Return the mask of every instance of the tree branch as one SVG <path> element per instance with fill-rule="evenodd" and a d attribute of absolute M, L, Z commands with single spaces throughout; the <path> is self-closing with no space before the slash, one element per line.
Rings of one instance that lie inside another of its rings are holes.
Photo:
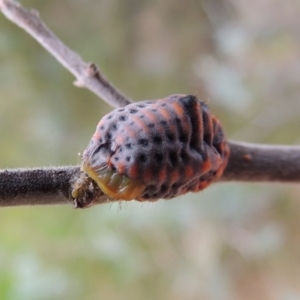
<path fill-rule="evenodd" d="M 75 182 L 81 177 L 80 166 L 73 166 L 71 167 L 63 167 L 28 169 L 16 169 L 0 171 L 0 206 L 33 205 L 58 204 L 65 204 L 73 202 L 72 191 Z M 237 181 L 254 182 L 267 182 L 274 181 L 283 182 L 300 183 L 300 147 L 258 145 L 245 143 L 230 142 L 231 154 L 228 165 L 219 182 Z M 101 192 L 95 191 L 89 197 L 96 199 L 98 204 L 112 202 L 116 200 L 110 199 Z"/>
<path fill-rule="evenodd" d="M 39 17 L 39 13 L 34 10 L 29 11 L 24 8 L 17 2 L 13 0 L 0 0 L 0 9 L 5 16 L 11 21 L 21 27 L 45 48 L 49 52 L 67 69 L 77 78 L 75 85 L 79 87 L 86 87 L 113 107 L 117 107 L 124 106 L 130 103 L 130 99 L 125 96 L 102 75 L 96 65 L 92 63 L 85 63 L 80 56 L 69 48 L 57 38 L 54 34 L 43 22 Z"/>
<path fill-rule="evenodd" d="M 114 87 L 100 72 L 95 65 L 85 63 L 78 54 L 74 52 L 62 43 L 47 27 L 40 19 L 37 12 L 24 9 L 20 4 L 13 0 L 0 0 L 0 9 L 7 18 L 25 30 L 35 39 L 77 78 L 76 85 L 86 87 L 114 107 L 120 107 L 129 104 L 130 100 Z M 73 202 L 72 191 L 77 182 L 83 176 L 79 166 L 69 167 L 7 170 L 0 170 L 0 206 L 51 204 L 64 204 Z M 270 181 L 291 182 L 300 182 L 300 147 L 294 146 L 275 146 L 259 145 L 243 143 L 229 142 L 231 153 L 228 164 L 220 181 L 239 181 L 266 182 Z M 96 203 L 104 203 L 114 201 L 103 194 L 98 188 L 89 190 L 90 194 L 84 196 L 96 199 Z"/>
<path fill-rule="evenodd" d="M 9 169 L 0 171 L 0 206 L 30 205 L 45 204 L 56 204 L 60 203 L 63 204 L 70 203 L 71 184 L 78 175 L 80 167 L 67 167 L 65 168 L 51 168 L 29 169 Z"/>
<path fill-rule="evenodd" d="M 0 207 L 26 205 L 35 205 L 64 204 L 73 203 L 72 190 L 75 183 L 81 175 L 80 170 L 80 166 L 71 166 L 69 167 L 37 168 L 33 169 L 14 169 L 0 170 Z M 96 199 L 98 204 L 114 201 L 105 196 L 102 191 L 96 190 L 95 195 L 97 192 L 97 197 L 90 195 Z"/>
<path fill-rule="evenodd" d="M 300 183 L 300 146 L 265 145 L 245 143 L 240 143 L 231 141 L 229 144 L 231 152 L 228 164 L 220 180 L 221 181 L 237 181 L 268 182 L 272 181 L 283 182 L 295 182 Z"/>

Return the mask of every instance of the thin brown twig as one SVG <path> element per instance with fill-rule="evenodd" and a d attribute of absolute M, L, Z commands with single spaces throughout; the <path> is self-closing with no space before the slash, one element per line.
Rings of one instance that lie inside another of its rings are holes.
<path fill-rule="evenodd" d="M 131 101 L 109 83 L 94 64 L 88 64 L 83 61 L 78 54 L 74 52 L 64 45 L 47 27 L 40 19 L 37 12 L 24 9 L 20 4 L 13 0 L 0 0 L 0 9 L 7 18 L 24 29 L 45 48 L 77 78 L 77 85 L 83 85 L 92 91 L 112 106 L 117 107 L 127 105 Z M 74 183 L 82 176 L 78 165 L 73 167 L 5 170 L 0 171 L 0 206 L 30 205 L 43 204 L 62 204 L 74 201 L 71 194 Z M 264 182 L 276 181 L 281 182 L 300 182 L 300 146 L 272 146 L 232 142 L 229 143 L 231 153 L 228 165 L 220 181 L 241 181 Z M 102 192 L 96 191 L 97 203 L 112 202 Z"/>
<path fill-rule="evenodd" d="M 75 85 L 79 87 L 86 87 L 110 105 L 114 107 L 125 106 L 131 102 L 129 98 L 124 95 L 106 79 L 94 63 L 85 63 L 80 56 L 69 48 L 63 43 L 58 38 L 45 24 L 40 18 L 38 12 L 34 10 L 27 10 L 14 0 L 0 0 L 0 9 L 5 16 L 11 21 L 21 27 L 37 41 L 63 65 L 67 69 L 77 78 Z"/>

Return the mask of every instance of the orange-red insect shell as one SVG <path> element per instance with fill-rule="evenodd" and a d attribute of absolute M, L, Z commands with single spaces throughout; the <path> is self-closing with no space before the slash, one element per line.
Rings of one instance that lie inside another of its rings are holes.
<path fill-rule="evenodd" d="M 108 196 L 116 199 L 129 200 L 133 199 L 142 200 L 154 200 L 160 198 L 171 198 L 191 191 L 196 192 L 203 189 L 214 180 L 220 177 L 227 163 L 229 150 L 222 128 L 217 119 L 211 115 L 206 104 L 195 97 L 190 95 L 173 95 L 163 99 L 135 103 L 114 110 L 102 118 L 97 127 L 95 134 L 83 154 L 83 169 L 99 186 Z"/>

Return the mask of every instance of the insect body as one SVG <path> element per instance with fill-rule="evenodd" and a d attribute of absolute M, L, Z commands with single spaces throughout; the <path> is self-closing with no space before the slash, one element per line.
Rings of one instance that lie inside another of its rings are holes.
<path fill-rule="evenodd" d="M 217 119 L 211 115 L 207 106 L 204 102 L 198 100 L 195 96 L 177 95 L 172 95 L 164 99 L 134 103 L 114 110 L 102 118 L 98 125 L 95 133 L 83 154 L 83 170 L 96 182 L 103 192 L 112 198 L 123 200 L 136 199 L 140 201 L 163 198 L 168 199 L 191 191 L 196 192 L 202 190 L 221 175 L 227 163 L 229 153 L 229 149 L 221 127 Z"/>

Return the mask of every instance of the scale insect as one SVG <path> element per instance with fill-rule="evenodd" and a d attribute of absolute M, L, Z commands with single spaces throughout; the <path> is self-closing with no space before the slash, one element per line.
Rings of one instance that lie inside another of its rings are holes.
<path fill-rule="evenodd" d="M 191 95 L 175 94 L 160 100 L 138 102 L 114 110 L 103 117 L 97 127 L 96 131 L 82 156 L 82 170 L 95 181 L 101 190 L 111 198 L 118 200 L 154 201 L 160 198 L 169 199 L 190 192 L 197 192 L 203 189 L 222 175 L 227 163 L 229 155 L 229 148 L 221 126 L 217 118 L 211 114 L 206 104 Z"/>

